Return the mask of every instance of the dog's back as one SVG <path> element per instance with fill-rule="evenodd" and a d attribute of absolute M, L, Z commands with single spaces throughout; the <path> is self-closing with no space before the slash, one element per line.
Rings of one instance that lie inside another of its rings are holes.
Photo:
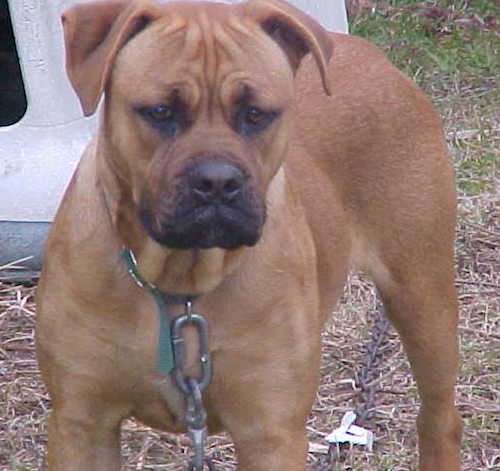
<path fill-rule="evenodd" d="M 296 131 L 290 155 L 290 173 L 307 209 L 319 254 L 318 258 L 325 312 L 331 312 L 334 297 L 329 280 L 336 286 L 340 261 L 331 262 L 332 245 L 338 248 L 337 253 L 346 254 L 344 264 L 367 270 L 380 284 L 388 281 L 395 254 L 403 253 L 413 263 L 431 264 L 438 258 L 451 256 L 455 221 L 455 194 L 452 165 L 446 149 L 440 118 L 422 91 L 409 79 L 396 69 L 376 47 L 364 40 L 350 36 L 333 33 L 334 51 L 330 64 L 333 94 L 329 99 L 324 96 L 319 75 L 311 59 L 306 59 L 297 76 L 297 112 Z"/>

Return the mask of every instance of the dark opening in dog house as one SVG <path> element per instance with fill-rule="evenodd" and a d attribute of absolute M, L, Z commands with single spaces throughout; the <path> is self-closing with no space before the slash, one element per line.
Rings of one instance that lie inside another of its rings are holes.
<path fill-rule="evenodd" d="M 27 106 L 26 96 L 21 71 L 9 9 L 7 0 L 0 0 L 0 126 L 8 126 L 17 122 L 24 116 Z"/>

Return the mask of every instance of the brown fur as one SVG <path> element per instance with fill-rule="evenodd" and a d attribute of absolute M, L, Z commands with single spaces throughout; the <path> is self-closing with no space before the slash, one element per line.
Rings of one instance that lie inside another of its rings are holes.
<path fill-rule="evenodd" d="M 38 293 L 37 347 L 40 365 L 53 402 L 49 431 L 49 470 L 119 470 L 119 425 L 131 414 L 152 427 L 181 432 L 183 400 L 169 378 L 162 378 L 155 369 L 157 320 L 154 301 L 132 281 L 119 254 L 123 244 L 135 251 L 142 275 L 165 291 L 202 294 L 195 308 L 209 319 L 214 375 L 206 400 L 211 430 L 226 429 L 234 439 L 241 471 L 304 470 L 307 444 L 305 425 L 318 383 L 321 328 L 339 296 L 350 268 L 358 267 L 372 275 L 380 291 L 388 315 L 402 336 L 418 385 L 422 406 L 418 422 L 421 471 L 459 471 L 460 421 L 453 403 L 458 359 L 456 334 L 457 304 L 453 280 L 453 240 L 455 216 L 453 173 L 438 118 L 425 96 L 369 43 L 349 36 L 327 33 L 313 20 L 281 0 L 255 0 L 239 5 L 131 2 L 108 2 L 74 7 L 64 16 L 68 72 L 86 114 L 94 112 L 102 92 L 106 93 L 98 134 L 86 151 L 61 204 L 46 249 L 46 259 Z M 267 218 L 259 244 L 234 251 L 166 249 L 148 237 L 136 217 L 141 192 L 146 188 L 158 204 L 168 203 L 184 166 L 202 153 L 229 152 L 252 176 L 256 193 L 267 202 Z M 130 103 L 159 103 L 173 86 L 181 92 L 196 117 L 190 130 L 174 139 L 162 139 L 133 113 Z M 252 141 L 244 140 L 229 127 L 227 117 L 242 80 L 259 90 L 259 104 L 283 109 L 280 119 Z M 192 341 L 188 357 L 194 372 Z"/>

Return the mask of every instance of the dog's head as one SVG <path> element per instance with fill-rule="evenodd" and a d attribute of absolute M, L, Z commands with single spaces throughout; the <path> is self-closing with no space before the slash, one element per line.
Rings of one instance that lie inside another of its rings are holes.
<path fill-rule="evenodd" d="M 129 189 L 137 217 L 150 237 L 165 246 L 184 249 L 220 247 L 227 249 L 254 245 L 259 239 L 266 216 L 266 196 L 269 185 L 283 162 L 292 125 L 294 97 L 294 76 L 303 57 L 310 51 L 321 73 L 324 87 L 328 94 L 327 64 L 332 52 L 332 45 L 327 32 L 312 19 L 281 0 L 252 0 L 246 3 L 232 6 L 214 3 L 169 3 L 160 5 L 146 1 L 113 1 L 77 5 L 63 15 L 66 46 L 68 75 L 78 95 L 85 115 L 90 115 L 95 111 L 101 96 L 105 92 L 102 129 L 110 165 Z"/>

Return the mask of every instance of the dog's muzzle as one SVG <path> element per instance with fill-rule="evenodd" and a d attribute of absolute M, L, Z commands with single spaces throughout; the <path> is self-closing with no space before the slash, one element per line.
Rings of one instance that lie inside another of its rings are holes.
<path fill-rule="evenodd" d="M 173 248 L 184 249 L 220 247 L 226 249 L 235 249 L 241 246 L 252 246 L 256 244 L 261 234 L 265 218 L 265 206 L 261 198 L 257 196 L 252 180 L 239 165 L 225 158 L 212 157 L 201 159 L 185 169 L 176 186 L 175 195 L 168 197 L 162 196 L 154 203 L 147 194 L 143 195 L 139 212 L 140 220 L 150 236 L 160 244 Z"/>

